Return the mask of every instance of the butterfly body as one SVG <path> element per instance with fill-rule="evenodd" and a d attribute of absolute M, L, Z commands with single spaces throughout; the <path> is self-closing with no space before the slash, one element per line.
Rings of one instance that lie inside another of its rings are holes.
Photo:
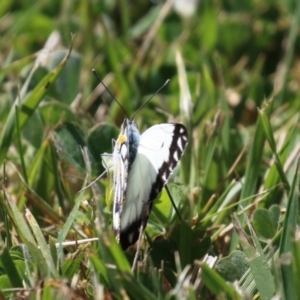
<path fill-rule="evenodd" d="M 114 188 L 113 226 L 116 237 L 123 249 L 126 249 L 137 241 L 141 228 L 144 230 L 146 226 L 152 206 L 153 202 L 167 182 L 170 175 L 178 163 L 187 144 L 187 132 L 185 127 L 180 124 L 172 124 L 166 123 L 152 126 L 141 135 L 140 134 L 134 121 L 127 118 L 126 117 L 121 127 L 121 131 L 114 145 L 113 157 Z"/>

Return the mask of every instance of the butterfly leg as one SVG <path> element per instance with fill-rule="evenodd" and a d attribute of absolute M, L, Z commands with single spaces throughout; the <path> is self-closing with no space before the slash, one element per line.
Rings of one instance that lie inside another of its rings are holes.
<path fill-rule="evenodd" d="M 142 237 L 144 229 L 143 222 L 140 227 L 139 233 L 139 237 L 137 243 L 137 248 L 134 259 L 132 267 L 131 271 L 132 270 L 133 272 L 136 268 L 139 256 L 140 248 L 142 241 Z"/>

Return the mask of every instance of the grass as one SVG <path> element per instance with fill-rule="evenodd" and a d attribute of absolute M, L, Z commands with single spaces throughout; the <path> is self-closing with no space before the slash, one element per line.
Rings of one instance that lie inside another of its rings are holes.
<path fill-rule="evenodd" d="M 276 295 L 282 299 L 298 299 L 297 279 L 300 275 L 299 239 L 297 226 L 299 217 L 299 74 L 298 67 L 300 6 L 297 1 L 245 1 L 241 2 L 201 1 L 190 16 L 184 15 L 184 8 L 175 10 L 172 1 L 160 2 L 98 1 L 72 2 L 64 1 L 14 2 L 3 0 L 0 5 L 0 152 L 1 178 L 0 209 L 0 299 L 140 299 L 257 299 L 270 299 Z M 123 252 L 116 241 L 112 229 L 112 181 L 110 175 L 104 176 L 88 189 L 78 192 L 104 171 L 100 154 L 112 152 L 111 140 L 117 137 L 124 115 L 123 110 L 93 75 L 91 69 L 96 70 L 111 92 L 131 117 L 169 78 L 171 82 L 137 113 L 135 119 L 141 132 L 153 125 L 164 122 L 182 122 L 189 131 L 189 143 L 178 169 L 154 204 L 144 236 L 137 269 L 131 270 L 136 247 Z"/>

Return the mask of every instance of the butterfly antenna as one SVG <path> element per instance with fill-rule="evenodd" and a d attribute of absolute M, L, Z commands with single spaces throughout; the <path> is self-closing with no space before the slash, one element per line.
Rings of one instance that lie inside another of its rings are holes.
<path fill-rule="evenodd" d="M 110 91 L 108 88 L 101 79 L 96 70 L 94 69 L 92 69 L 92 71 L 93 73 L 100 82 L 101 84 L 102 82 L 102 84 L 111 96 L 118 104 L 123 111 L 126 116 L 128 116 L 128 115 L 126 111 L 119 101 L 118 101 Z"/>
<path fill-rule="evenodd" d="M 165 83 L 150 97 L 147 101 L 140 106 L 134 114 L 132 118 L 132 121 L 136 115 L 150 100 L 164 88 L 170 81 L 170 79 L 167 79 Z"/>

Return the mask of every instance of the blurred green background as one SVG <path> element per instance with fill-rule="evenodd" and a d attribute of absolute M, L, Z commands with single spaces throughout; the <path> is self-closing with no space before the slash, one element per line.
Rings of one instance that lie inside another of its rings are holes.
<path fill-rule="evenodd" d="M 32 299 L 71 299 L 75 295 L 79 299 L 211 299 L 212 295 L 220 299 L 242 299 L 247 296 L 270 300 L 275 294 L 285 299 L 298 299 L 297 283 L 290 279 L 300 277 L 299 244 L 294 232 L 299 218 L 298 207 L 299 178 L 297 164 L 299 152 L 300 66 L 299 62 L 300 44 L 299 34 L 300 2 L 296 0 L 195 1 L 146 1 L 112 0 L 64 1 L 0 0 L 0 163 L 1 167 L 0 246 L 0 297 L 18 297 L 22 292 Z M 100 155 L 105 152 L 112 153 L 112 139 L 117 137 L 124 116 L 131 117 L 168 79 L 169 83 L 134 117 L 141 132 L 155 124 L 165 122 L 181 122 L 188 128 L 189 143 L 179 168 L 170 181 L 169 187 L 155 202 L 147 228 L 138 271 L 130 272 L 135 249 L 124 253 L 115 242 L 111 228 L 112 188 L 109 176 L 104 176 L 94 187 L 78 193 L 89 182 L 104 171 Z M 95 243 L 62 247 L 54 243 L 91 238 L 100 237 Z M 293 259 L 283 267 L 277 260 L 289 254 Z M 91 69 L 95 69 L 111 93 L 110 94 L 93 74 Z M 210 263 L 204 257 L 206 253 L 217 258 L 218 262 Z M 44 284 L 40 297 L 37 290 L 43 280 Z M 177 214 L 170 201 L 170 197 L 178 210 Z M 212 269 L 202 264 L 203 258 Z M 125 108 L 126 114 L 113 98 Z M 233 283 L 237 279 L 240 290 Z"/>

